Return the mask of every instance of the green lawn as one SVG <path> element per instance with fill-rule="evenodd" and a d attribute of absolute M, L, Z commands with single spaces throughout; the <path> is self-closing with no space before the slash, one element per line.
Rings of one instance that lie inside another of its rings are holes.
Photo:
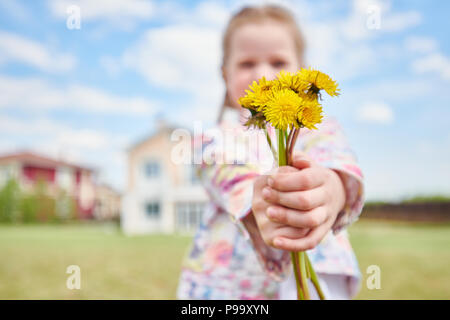
<path fill-rule="evenodd" d="M 362 299 L 450 299 L 450 223 L 436 224 L 385 222 L 361 220 L 350 228 L 350 238 L 358 259 L 363 277 L 362 288 L 357 298 Z M 381 289 L 368 290 L 366 286 L 367 275 L 366 270 L 369 265 L 378 265 L 381 270 Z"/>
<path fill-rule="evenodd" d="M 0 299 L 174 299 L 182 258 L 191 241 L 190 237 L 157 235 L 128 237 L 124 236 L 113 225 L 40 225 L 16 226 L 0 225 Z M 363 278 L 363 286 L 358 298 L 363 299 L 450 299 L 450 224 L 443 225 L 394 223 L 361 220 L 350 228 L 351 241 L 358 257 Z M 70 265 L 78 265 L 81 269 L 81 290 L 69 290 L 66 286 L 66 268 Z M 366 270 L 369 265 L 378 265 L 381 269 L 381 290 L 368 290 L 365 285 L 367 277 Z"/>

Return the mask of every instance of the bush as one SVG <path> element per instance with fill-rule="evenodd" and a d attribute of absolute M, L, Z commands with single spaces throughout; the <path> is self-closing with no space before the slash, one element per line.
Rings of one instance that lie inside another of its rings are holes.
<path fill-rule="evenodd" d="M 28 195 L 22 195 L 22 198 L 20 202 L 20 208 L 19 212 L 20 217 L 20 221 L 26 223 L 35 222 L 37 219 L 37 213 L 39 204 L 38 200 L 36 196 L 32 194 Z"/>
<path fill-rule="evenodd" d="M 10 179 L 3 187 L 0 191 L 0 222 L 14 222 L 17 217 L 17 212 L 19 208 L 20 198 L 20 191 L 19 187 L 17 183 L 14 179 Z"/>
<path fill-rule="evenodd" d="M 75 200 L 67 194 L 64 190 L 60 190 L 55 198 L 48 195 L 46 182 L 42 181 L 38 181 L 31 192 L 26 192 L 20 189 L 18 183 L 14 180 L 10 180 L 0 191 L 0 222 L 10 223 L 15 222 L 24 223 L 47 222 L 58 222 L 75 220 L 77 216 L 77 208 Z"/>

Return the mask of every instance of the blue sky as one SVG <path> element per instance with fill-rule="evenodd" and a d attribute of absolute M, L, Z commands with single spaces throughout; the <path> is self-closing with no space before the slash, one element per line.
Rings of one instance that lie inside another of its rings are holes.
<path fill-rule="evenodd" d="M 244 5 L 262 1 L 152 1 L 130 0 L 103 1 L 73 0 L 23 1 L 2 0 L 0 4 L 0 153 L 26 149 L 86 164 L 99 169 L 99 179 L 123 191 L 126 179 L 126 148 L 155 130 L 155 119 L 163 117 L 175 125 L 190 127 L 198 118 L 210 124 L 216 117 L 224 92 L 219 70 L 221 55 L 221 34 L 230 15 Z M 397 200 L 417 194 L 450 194 L 450 43 L 448 39 L 450 3 L 446 1 L 362 1 L 277 1 L 293 11 L 308 42 L 307 55 L 309 64 L 326 72 L 339 82 L 343 94 L 337 99 L 329 100 L 324 103 L 324 113 L 336 116 L 341 123 L 365 175 L 367 200 Z M 74 17 L 73 4 L 80 10 L 80 29 L 68 28 Z"/>

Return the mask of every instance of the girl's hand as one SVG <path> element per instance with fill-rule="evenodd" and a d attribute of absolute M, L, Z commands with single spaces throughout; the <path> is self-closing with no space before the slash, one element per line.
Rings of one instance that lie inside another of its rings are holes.
<path fill-rule="evenodd" d="M 256 235 L 261 237 L 264 242 L 268 245 L 274 247 L 273 240 L 278 237 L 282 237 L 285 239 L 298 239 L 304 237 L 308 233 L 309 229 L 289 226 L 288 224 L 280 222 L 275 222 L 274 220 L 270 220 L 267 215 L 267 209 L 272 205 L 263 198 L 262 191 L 265 187 L 268 187 L 267 182 L 268 175 L 262 175 L 255 179 L 254 183 L 252 205 L 252 209 L 253 215 L 248 215 L 244 220 L 244 224 L 248 220 L 254 219 L 259 230 L 254 230 Z M 273 174 L 277 172 L 291 173 L 299 170 L 292 167 L 285 166 L 274 169 L 271 173 Z"/>
<path fill-rule="evenodd" d="M 309 231 L 306 236 L 290 238 L 280 234 L 273 241 L 273 245 L 277 248 L 292 251 L 303 251 L 311 249 L 318 245 L 332 227 L 338 214 L 343 208 L 345 201 L 345 191 L 342 181 L 338 172 L 319 165 L 302 153 L 296 153 L 293 158 L 293 170 L 279 170 L 266 179 L 269 186 L 264 187 L 262 192 L 264 200 L 271 204 L 267 210 L 268 219 L 275 223 Z"/>

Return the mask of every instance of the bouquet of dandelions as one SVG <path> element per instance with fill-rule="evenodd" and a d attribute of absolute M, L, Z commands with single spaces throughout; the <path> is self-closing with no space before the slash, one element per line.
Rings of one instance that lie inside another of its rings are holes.
<path fill-rule="evenodd" d="M 340 94 L 336 83 L 327 75 L 319 71 L 311 69 L 302 69 L 294 74 L 282 71 L 278 74 L 276 79 L 269 81 L 264 77 L 249 86 L 250 90 L 246 90 L 246 96 L 239 98 L 239 104 L 251 112 L 245 126 L 264 130 L 268 143 L 279 166 L 291 165 L 294 147 L 301 128 L 316 129 L 315 125 L 322 122 L 322 107 L 318 100 L 322 100 L 321 91 L 323 90 L 332 97 Z M 290 252 L 297 285 L 297 300 L 310 300 L 307 278 L 311 280 L 320 298 L 325 299 L 319 284 L 318 279 L 306 252 Z M 271 124 L 276 130 L 277 144 L 276 150 L 267 130 L 267 124 Z"/>

